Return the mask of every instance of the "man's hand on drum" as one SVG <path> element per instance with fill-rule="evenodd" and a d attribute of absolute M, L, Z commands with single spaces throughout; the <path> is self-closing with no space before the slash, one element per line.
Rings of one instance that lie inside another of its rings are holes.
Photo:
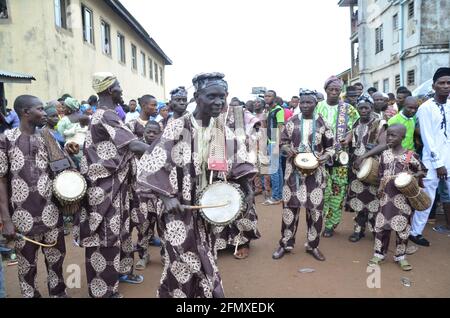
<path fill-rule="evenodd" d="M 78 154 L 80 150 L 80 147 L 77 143 L 73 142 L 69 142 L 65 144 L 65 149 L 69 155 L 74 155 Z"/>
<path fill-rule="evenodd" d="M 184 212 L 184 208 L 183 207 L 177 198 L 172 198 L 164 196 L 161 196 L 161 198 L 165 206 L 168 213 L 180 213 Z"/>
<path fill-rule="evenodd" d="M 298 154 L 298 151 L 293 147 L 289 145 L 283 145 L 281 149 L 284 154 L 285 154 L 287 158 L 289 158 L 293 157 Z"/>
<path fill-rule="evenodd" d="M 357 170 L 359 170 L 360 166 L 361 168 L 362 163 L 364 160 L 364 158 L 362 157 L 358 157 L 358 158 L 354 160 L 353 164 L 353 168 Z"/>
<path fill-rule="evenodd" d="M 441 167 L 437 169 L 437 174 L 438 178 L 443 180 L 447 180 L 448 174 L 447 170 L 445 166 Z"/>
<path fill-rule="evenodd" d="M 331 158 L 331 157 L 329 153 L 326 153 L 319 158 L 318 159 L 318 160 L 320 164 L 324 164 L 328 162 Z"/>

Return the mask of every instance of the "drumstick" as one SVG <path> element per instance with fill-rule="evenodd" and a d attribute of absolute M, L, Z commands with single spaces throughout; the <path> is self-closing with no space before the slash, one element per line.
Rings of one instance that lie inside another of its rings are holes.
<path fill-rule="evenodd" d="M 49 248 L 54 247 L 57 243 L 56 241 L 51 245 L 41 243 L 33 240 L 21 234 L 17 233 L 16 232 L 16 237 L 20 239 L 24 239 L 24 240 L 39 246 Z"/>
<path fill-rule="evenodd" d="M 183 205 L 183 208 L 189 210 L 205 209 L 212 208 L 218 208 L 227 206 L 231 204 L 231 201 L 228 200 L 226 203 L 215 205 L 211 205 L 197 206 L 193 206 Z"/>

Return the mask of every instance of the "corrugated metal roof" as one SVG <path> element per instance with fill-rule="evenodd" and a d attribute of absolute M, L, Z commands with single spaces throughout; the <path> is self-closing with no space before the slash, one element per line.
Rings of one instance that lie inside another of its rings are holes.
<path fill-rule="evenodd" d="M 8 78 L 13 79 L 17 79 L 30 80 L 36 80 L 32 75 L 21 73 L 5 71 L 0 69 L 0 77 Z"/>
<path fill-rule="evenodd" d="M 110 6 L 112 10 L 118 14 L 141 38 L 163 58 L 166 65 L 172 65 L 172 61 L 164 52 L 159 46 L 153 38 L 151 38 L 144 28 L 141 25 L 131 14 L 124 6 L 119 0 L 104 0 L 106 4 Z"/>

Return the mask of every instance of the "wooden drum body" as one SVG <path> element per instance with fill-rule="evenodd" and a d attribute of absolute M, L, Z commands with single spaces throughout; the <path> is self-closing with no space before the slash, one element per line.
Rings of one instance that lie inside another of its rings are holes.
<path fill-rule="evenodd" d="M 319 162 L 313 153 L 299 153 L 294 159 L 294 164 L 302 175 L 307 176 L 314 174 L 317 169 L 319 166 Z"/>
<path fill-rule="evenodd" d="M 66 216 L 71 216 L 79 210 L 80 204 L 85 194 L 87 189 L 87 185 L 85 179 L 80 173 L 76 171 L 67 170 L 57 175 L 53 182 L 53 193 L 58 200 L 61 204 L 62 213 Z"/>
<path fill-rule="evenodd" d="M 379 175 L 378 177 L 379 169 L 379 162 L 373 158 L 368 158 L 363 161 L 363 162 L 359 171 L 357 175 L 358 180 L 371 185 L 379 185 Z"/>
<path fill-rule="evenodd" d="M 413 208 L 418 211 L 422 211 L 426 210 L 430 207 L 432 203 L 430 198 L 424 191 L 424 190 L 420 188 L 417 181 L 411 174 L 405 172 L 398 175 L 395 180 L 395 185 L 400 192 L 405 195 L 405 196 L 409 201 L 412 207 Z"/>

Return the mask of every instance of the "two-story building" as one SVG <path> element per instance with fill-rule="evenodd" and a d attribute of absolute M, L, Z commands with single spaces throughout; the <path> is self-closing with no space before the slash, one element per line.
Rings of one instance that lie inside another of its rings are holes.
<path fill-rule="evenodd" d="M 111 72 L 117 75 L 123 89 L 125 101 L 150 93 L 160 99 L 165 99 L 165 66 L 173 64 L 170 59 L 139 23 L 118 0 L 0 0 L 0 69 L 32 74 L 37 80 L 30 85 L 17 85 L 5 84 L 6 98 L 11 101 L 20 94 L 30 94 L 37 95 L 45 101 L 58 98 L 67 93 L 80 100 L 85 100 L 94 93 L 91 86 L 92 74 L 96 72 Z"/>
<path fill-rule="evenodd" d="M 366 88 L 372 86 L 383 92 L 395 92 L 399 86 L 406 86 L 411 90 L 430 79 L 437 68 L 450 65 L 449 45 L 450 41 L 450 1 L 428 0 L 340 0 L 338 5 L 342 7 L 348 7 L 350 11 L 351 27 L 351 59 L 350 84 L 357 82 L 362 82 Z"/>

